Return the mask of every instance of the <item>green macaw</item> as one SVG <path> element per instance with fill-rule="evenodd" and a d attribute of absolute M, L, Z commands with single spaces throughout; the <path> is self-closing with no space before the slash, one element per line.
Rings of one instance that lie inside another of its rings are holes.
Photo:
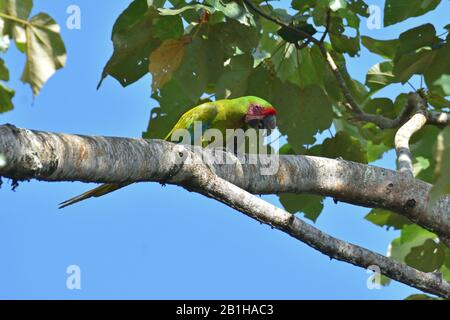
<path fill-rule="evenodd" d="M 174 132 L 178 129 L 187 129 L 193 137 L 194 123 L 201 120 L 202 126 L 202 132 L 207 129 L 218 129 L 225 137 L 226 129 L 243 129 L 245 130 L 250 128 L 272 130 L 276 128 L 276 110 L 270 103 L 260 98 L 253 96 L 245 96 L 240 98 L 230 99 L 226 99 L 203 103 L 189 110 L 183 114 L 164 140 L 170 141 Z M 61 203 L 60 209 L 80 201 L 93 197 L 99 197 L 126 186 L 131 183 L 115 183 L 113 184 L 103 184 L 96 188 Z"/>

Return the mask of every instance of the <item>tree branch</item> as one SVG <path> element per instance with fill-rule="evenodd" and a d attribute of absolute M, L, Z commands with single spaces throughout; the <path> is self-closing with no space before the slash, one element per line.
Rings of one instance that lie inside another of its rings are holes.
<path fill-rule="evenodd" d="M 344 172 L 348 170 L 354 174 L 365 168 L 373 173 L 359 179 L 367 182 L 373 179 L 395 178 L 392 172 L 383 169 L 347 162 L 311 157 L 301 157 L 287 156 L 280 159 L 278 171 L 273 175 L 261 175 L 260 171 L 262 164 L 242 165 L 234 155 L 220 151 L 220 155 L 225 156 L 234 161 L 230 164 L 218 164 L 211 160 L 217 160 L 217 150 L 177 145 L 163 141 L 104 137 L 93 137 L 32 131 L 7 125 L 0 127 L 0 153 L 5 160 L 0 170 L 0 175 L 16 179 L 28 179 L 33 178 L 50 181 L 74 180 L 104 182 L 156 181 L 180 185 L 187 189 L 218 200 L 259 221 L 272 226 L 286 233 L 331 257 L 364 268 L 374 265 L 378 266 L 383 274 L 393 279 L 424 291 L 443 297 L 450 297 L 450 284 L 434 273 L 425 273 L 356 245 L 334 238 L 288 213 L 243 190 L 233 183 L 239 184 L 253 191 L 268 191 L 276 187 L 282 191 L 294 191 L 298 188 L 320 191 L 336 189 L 342 197 L 346 196 Z M 337 180 L 327 177 L 335 170 L 340 176 Z M 414 184 L 415 179 L 404 180 Z M 292 174 L 299 171 L 299 178 Z M 391 191 L 397 188 L 389 184 Z"/>
<path fill-rule="evenodd" d="M 404 172 L 408 174 L 412 177 L 413 175 L 413 164 L 412 155 L 410 151 L 409 144 L 410 139 L 412 135 L 424 127 L 427 122 L 427 118 L 424 113 L 418 112 L 409 119 L 406 123 L 402 125 L 396 133 L 394 141 L 395 143 L 395 148 L 397 156 L 397 164 L 399 172 Z"/>
<path fill-rule="evenodd" d="M 441 197 L 428 211 L 428 196 L 432 186 L 425 182 L 391 170 L 352 162 L 318 157 L 282 155 L 271 158 L 272 163 L 263 164 L 240 161 L 231 154 L 208 148 L 196 148 L 195 150 L 218 176 L 247 191 L 255 194 L 304 193 L 330 196 L 340 201 L 363 206 L 381 208 L 399 213 L 425 228 L 443 237 L 450 237 L 450 196 Z M 16 180 L 75 181 L 106 183 L 150 181 L 164 182 L 168 179 L 167 175 L 178 163 L 179 157 L 174 144 L 158 140 L 152 140 L 60 134 L 20 129 L 10 125 L 0 126 L 0 152 L 6 160 L 6 164 L 0 169 L 0 175 Z M 227 157 L 229 164 L 216 161 L 218 155 Z M 263 174 L 270 164 L 275 168 L 273 174 Z"/>
<path fill-rule="evenodd" d="M 449 114 L 445 112 L 441 112 L 429 111 L 428 114 L 428 121 L 427 123 L 439 126 L 445 126 L 449 124 L 450 124 L 450 116 Z"/>

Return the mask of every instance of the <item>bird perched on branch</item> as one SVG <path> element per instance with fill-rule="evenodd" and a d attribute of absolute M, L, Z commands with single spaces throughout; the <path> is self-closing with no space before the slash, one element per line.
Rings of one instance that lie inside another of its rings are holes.
<path fill-rule="evenodd" d="M 276 110 L 270 103 L 260 98 L 253 96 L 239 97 L 241 98 L 219 100 L 211 102 L 207 102 L 194 107 L 183 114 L 164 140 L 171 141 L 178 129 L 185 129 L 194 137 L 195 123 L 201 123 L 202 134 L 208 129 L 218 129 L 224 136 L 227 129 L 241 129 L 246 130 L 250 128 L 271 130 L 275 129 L 276 125 Z M 60 209 L 92 197 L 99 197 L 131 184 L 132 183 L 115 183 L 111 184 L 103 184 L 96 188 L 61 203 Z"/>

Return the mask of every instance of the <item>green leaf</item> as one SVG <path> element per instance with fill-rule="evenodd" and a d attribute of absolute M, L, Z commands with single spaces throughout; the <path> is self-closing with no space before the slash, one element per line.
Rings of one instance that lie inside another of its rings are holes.
<path fill-rule="evenodd" d="M 247 89 L 248 78 L 252 72 L 253 66 L 253 59 L 251 55 L 247 54 L 244 54 L 232 57 L 218 81 L 216 87 L 216 99 L 235 98 L 243 95 Z"/>
<path fill-rule="evenodd" d="M 345 160 L 357 162 L 362 163 L 367 163 L 367 154 L 365 148 L 361 144 L 358 139 L 354 138 L 344 131 L 340 131 L 332 138 L 326 138 L 323 142 L 321 146 L 321 154 L 322 156 L 335 159 L 340 157 Z"/>
<path fill-rule="evenodd" d="M 161 40 L 174 39 L 180 38 L 183 34 L 184 30 L 183 28 L 183 24 L 182 20 L 180 16 L 169 16 L 163 17 L 155 20 L 153 31 L 153 35 Z"/>
<path fill-rule="evenodd" d="M 441 40 L 436 36 L 436 32 L 434 27 L 432 24 L 428 23 L 419 26 L 408 30 L 400 34 L 399 38 L 399 42 L 396 53 L 396 61 L 400 58 L 405 54 L 411 53 L 423 47 L 427 47 L 431 48 L 440 43 Z"/>
<path fill-rule="evenodd" d="M 450 95 L 449 91 L 450 65 L 450 43 L 446 41 L 445 45 L 439 45 L 432 49 L 433 54 L 432 56 L 432 60 L 429 65 L 424 71 L 424 78 L 429 90 L 433 91 L 439 95 L 443 96 Z"/>
<path fill-rule="evenodd" d="M 242 6 L 235 2 L 226 2 L 222 0 L 205 0 L 205 2 L 224 14 L 226 16 L 229 18 L 234 19 L 245 25 L 250 26 L 256 26 L 253 16 L 247 9 L 247 8 Z"/>
<path fill-rule="evenodd" d="M 260 38 L 260 34 L 256 28 L 247 26 L 238 22 L 235 20 L 228 20 L 228 21 L 210 26 L 209 31 L 207 29 L 206 33 L 209 38 L 213 37 L 221 43 L 224 56 L 230 57 L 238 53 L 253 53 L 258 44 Z"/>
<path fill-rule="evenodd" d="M 31 18 L 26 30 L 27 39 L 26 48 L 27 61 L 21 79 L 24 82 L 30 84 L 34 95 L 37 95 L 46 81 L 54 74 L 56 70 L 61 68 L 65 65 L 66 59 L 66 50 L 60 34 L 60 29 L 57 23 L 48 15 L 43 12 Z"/>
<path fill-rule="evenodd" d="M 293 9 L 295 9 L 299 11 L 300 12 L 304 12 L 314 7 L 317 1 L 318 0 L 293 0 L 291 5 Z"/>
<path fill-rule="evenodd" d="M 409 265 L 415 268 L 424 272 L 432 272 L 437 270 L 443 265 L 445 258 L 445 253 L 443 245 L 437 243 L 431 239 L 427 239 L 422 245 L 415 247 L 411 248 L 411 250 L 405 257 L 405 262 Z"/>
<path fill-rule="evenodd" d="M 403 83 L 407 82 L 414 74 L 423 74 L 432 62 L 435 52 L 430 48 L 424 47 L 412 53 L 404 55 L 396 62 L 393 69 L 393 73 L 397 80 Z"/>
<path fill-rule="evenodd" d="M 217 44 L 216 39 L 204 39 L 197 36 L 190 44 L 186 46 L 184 55 L 180 65 L 172 75 L 170 80 L 166 83 L 157 91 L 152 94 L 152 98 L 158 101 L 160 107 L 152 110 L 147 131 L 142 135 L 146 138 L 164 138 L 182 114 L 189 109 L 199 104 L 200 98 L 205 91 L 209 83 L 215 79 L 217 71 L 221 72 L 223 67 L 223 59 L 221 46 Z"/>
<path fill-rule="evenodd" d="M 412 224 L 403 226 L 401 233 L 401 236 L 393 240 L 389 246 L 387 252 L 387 256 L 391 258 L 400 262 L 404 262 L 407 255 L 411 252 L 412 248 L 417 247 L 422 245 L 429 239 L 433 240 L 438 238 L 436 235 L 414 224 Z M 387 285 L 390 283 L 390 279 L 386 277 L 382 277 L 382 285 Z"/>
<path fill-rule="evenodd" d="M 387 229 L 392 228 L 396 230 L 402 229 L 403 226 L 411 224 L 411 223 L 408 219 L 401 215 L 391 211 L 375 208 L 370 211 L 364 218 L 369 221 L 381 227 L 386 227 Z"/>
<path fill-rule="evenodd" d="M 191 10 L 199 11 L 204 10 L 208 11 L 210 13 L 214 13 L 215 9 L 212 7 L 201 4 L 193 4 L 191 5 L 187 5 L 177 9 L 163 8 L 159 8 L 158 10 L 160 15 L 163 16 L 177 16 L 186 11 Z"/>
<path fill-rule="evenodd" d="M 389 246 L 387 256 L 391 258 L 400 262 L 405 262 L 405 257 L 410 253 L 412 248 L 420 246 L 425 243 L 429 239 L 437 239 L 436 235 L 414 224 L 406 225 L 402 228 L 401 236 L 393 240 Z M 389 284 L 390 280 L 384 277 L 384 281 L 383 285 Z"/>
<path fill-rule="evenodd" d="M 365 17 L 368 17 L 369 15 L 368 8 L 369 8 L 367 4 L 362 0 L 350 0 L 347 5 L 353 12 Z"/>
<path fill-rule="evenodd" d="M 413 172 L 414 176 L 418 176 L 421 172 L 429 168 L 430 166 L 430 162 L 427 158 L 421 157 L 416 157 L 413 166 Z"/>
<path fill-rule="evenodd" d="M 322 211 L 324 206 L 323 203 L 324 197 L 320 196 L 312 195 L 283 194 L 282 194 L 279 197 L 281 203 L 285 209 L 289 212 L 293 214 L 300 212 L 304 213 L 305 217 L 309 219 L 314 222 L 316 221 Z"/>
<path fill-rule="evenodd" d="M 360 48 L 360 40 L 359 36 L 355 37 L 350 37 L 346 35 L 337 33 L 330 32 L 329 36 L 333 47 L 337 52 L 343 53 L 347 53 L 352 57 L 356 56 L 359 52 Z"/>
<path fill-rule="evenodd" d="M 315 140 L 314 136 L 318 133 L 329 128 L 332 122 L 333 114 L 331 104 L 328 98 L 321 88 L 314 85 L 299 90 L 290 86 L 289 88 L 277 90 L 274 92 L 292 94 L 289 96 L 282 96 L 278 98 L 272 98 L 274 104 L 280 107 L 278 116 L 279 128 L 280 132 L 287 135 L 289 143 L 295 148 L 305 144 L 312 144 Z"/>
<path fill-rule="evenodd" d="M 302 88 L 314 84 L 323 86 L 323 81 L 324 73 L 327 67 L 324 62 L 317 46 L 313 46 L 312 48 L 306 47 L 299 51 L 296 49 L 295 45 L 287 43 L 284 47 L 273 55 L 271 59 L 274 65 L 275 70 L 277 70 L 277 74 L 281 80 L 290 82 L 297 85 Z"/>
<path fill-rule="evenodd" d="M 428 91 L 426 94 L 426 98 L 427 102 L 433 106 L 434 108 L 439 109 L 450 108 L 450 101 L 444 98 L 443 96 L 436 92 L 432 91 Z"/>
<path fill-rule="evenodd" d="M 3 59 L 0 58 L 0 80 L 7 81 L 9 80 L 9 71 Z"/>
<path fill-rule="evenodd" d="M 403 21 L 411 17 L 416 17 L 422 15 L 431 10 L 435 9 L 440 2 L 440 0 L 425 0 L 427 1 L 419 0 L 402 1 L 396 0 L 386 0 L 384 10 L 384 25 L 387 26 Z"/>
<path fill-rule="evenodd" d="M 340 9 L 345 9 L 347 5 L 347 4 L 345 0 L 329 0 L 329 8 L 333 11 L 338 11 Z"/>
<path fill-rule="evenodd" d="M 33 4 L 32 0 L 2 0 L 0 3 L 0 12 L 4 13 L 10 16 L 17 18 L 21 20 L 27 21 L 31 11 Z M 3 21 L 3 32 L 0 33 L 0 35 L 6 35 L 14 39 L 19 50 L 23 52 L 24 50 L 24 46 L 27 41 L 25 28 L 23 24 L 12 21 L 8 19 L 4 19 L 0 17 L 0 21 Z"/>
<path fill-rule="evenodd" d="M 436 180 L 434 185 L 429 195 L 430 199 L 429 206 L 430 208 L 442 195 L 450 193 L 450 175 L 448 174 L 450 171 L 450 127 L 448 126 L 441 131 L 437 137 L 436 143 L 435 160 L 435 174 Z"/>
<path fill-rule="evenodd" d="M 399 39 L 389 40 L 379 40 L 366 36 L 362 36 L 361 39 L 363 45 L 371 52 L 381 56 L 388 59 L 394 59 L 399 43 Z"/>
<path fill-rule="evenodd" d="M 450 74 L 442 74 L 438 79 L 434 81 L 433 86 L 437 86 L 441 87 L 441 89 L 445 96 L 450 96 Z"/>
<path fill-rule="evenodd" d="M 417 174 L 416 178 L 423 180 L 430 183 L 434 183 L 435 177 L 434 171 L 435 169 L 435 161 L 432 160 L 434 155 L 435 150 L 434 147 L 440 130 L 433 126 L 427 126 L 417 133 L 411 138 L 410 145 L 411 153 L 415 156 L 414 160 L 413 165 L 417 165 L 416 163 L 422 158 L 427 159 L 430 165 L 430 166 L 426 168 L 422 167 L 422 169 Z"/>
<path fill-rule="evenodd" d="M 450 47 L 442 44 L 441 40 L 437 37 L 433 25 L 429 24 L 425 24 L 409 30 L 401 34 L 399 38 L 399 44 L 394 61 L 393 73 L 400 82 L 404 83 L 414 74 L 425 74 L 425 80 L 428 85 L 432 87 L 432 82 L 436 80 L 443 72 L 450 72 L 450 63 L 446 62 Z"/>
<path fill-rule="evenodd" d="M 12 97 L 13 98 L 15 94 L 15 91 L 5 86 L 1 83 L 0 84 L 0 113 L 4 113 L 13 109 Z"/>
<path fill-rule="evenodd" d="M 392 61 L 384 61 L 386 62 L 379 63 L 371 67 L 368 72 L 366 76 L 366 85 L 370 88 L 371 92 L 375 92 L 387 86 L 392 83 L 399 82 L 393 72 L 393 65 Z"/>
<path fill-rule="evenodd" d="M 305 40 L 307 37 L 286 27 L 281 27 L 277 32 L 277 33 L 281 38 L 287 42 L 295 44 L 299 42 L 300 41 Z M 298 30 L 302 31 L 311 36 L 315 34 L 318 31 L 311 24 L 303 22 L 304 23 L 302 23 L 298 25 L 290 25 L 293 27 Z"/>
<path fill-rule="evenodd" d="M 154 31 L 156 23 L 161 23 L 162 19 L 171 17 L 159 17 L 157 9 L 148 5 L 147 0 L 135 0 L 130 5 L 118 18 L 113 26 L 112 37 L 114 51 L 111 57 L 105 66 L 102 75 L 99 85 L 100 86 L 104 78 L 110 75 L 119 81 L 122 86 L 130 85 L 148 73 L 149 54 L 161 44 L 161 39 L 157 37 Z"/>
<path fill-rule="evenodd" d="M 178 68 L 182 60 L 186 45 L 192 40 L 189 38 L 182 39 L 169 39 L 165 41 L 155 50 L 154 50 L 150 56 L 149 70 L 152 74 L 152 91 L 156 91 L 162 87 L 171 79 L 172 75 Z"/>

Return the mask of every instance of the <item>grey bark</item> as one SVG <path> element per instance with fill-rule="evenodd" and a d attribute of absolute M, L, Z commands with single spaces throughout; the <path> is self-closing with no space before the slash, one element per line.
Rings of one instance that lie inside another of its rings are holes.
<path fill-rule="evenodd" d="M 0 126 L 0 156 L 5 160 L 0 169 L 0 176 L 18 180 L 35 179 L 49 181 L 77 181 L 106 183 L 121 182 L 156 181 L 175 184 L 218 200 L 257 220 L 281 230 L 329 256 L 365 268 L 375 264 L 381 268 L 381 272 L 391 278 L 422 290 L 443 297 L 450 297 L 450 285 L 437 274 L 422 272 L 361 247 L 331 237 L 287 212 L 268 203 L 250 193 L 265 194 L 285 192 L 318 194 L 331 196 L 341 201 L 371 207 L 386 208 L 400 213 L 441 236 L 450 235 L 449 217 L 450 197 L 444 197 L 427 213 L 427 196 L 432 186 L 402 173 L 376 167 L 346 161 L 306 156 L 280 156 L 278 169 L 274 175 L 262 175 L 262 164 L 243 164 L 234 155 L 213 149 L 192 148 L 159 140 L 152 140 L 60 134 L 22 129 L 9 125 Z M 233 160 L 231 164 L 220 164 L 213 161 L 219 152 Z"/>

